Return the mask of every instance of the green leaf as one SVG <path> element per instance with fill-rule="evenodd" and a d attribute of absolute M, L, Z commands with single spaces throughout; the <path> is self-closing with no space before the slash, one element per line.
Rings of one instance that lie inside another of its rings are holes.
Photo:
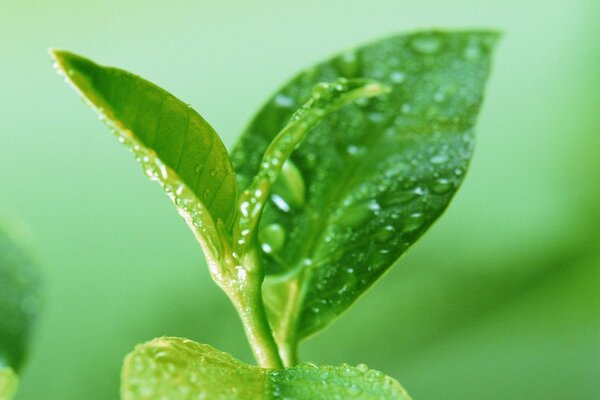
<path fill-rule="evenodd" d="M 126 400 L 153 399 L 159 398 L 233 400 L 293 399 L 298 400 L 360 399 L 367 400 L 374 399 L 409 400 L 410 398 L 398 382 L 379 372 L 369 369 L 363 364 L 356 367 L 345 365 L 337 367 L 328 366 L 318 367 L 311 364 L 305 364 L 283 370 L 270 370 L 244 364 L 226 353 L 217 350 L 207 345 L 197 343 L 186 339 L 164 337 L 138 346 L 125 360 L 122 375 L 121 397 Z"/>
<path fill-rule="evenodd" d="M 10 400 L 14 395 L 16 391 L 18 384 L 18 379 L 16 375 L 11 368 L 5 367 L 7 368 L 0 367 L 0 400 Z"/>
<path fill-rule="evenodd" d="M 461 32 L 430 31 L 396 36 L 348 51 L 299 74 L 275 94 L 254 119 L 237 145 L 232 157 L 240 188 L 247 188 L 260 167 L 262 154 L 318 82 L 332 81 L 341 77 L 374 79 L 393 89 L 389 95 L 360 101 L 328 116 L 310 132 L 288 161 L 288 168 L 282 170 L 258 227 L 268 275 L 262 290 L 279 345 L 292 351 L 298 341 L 324 327 L 346 309 L 388 269 L 427 229 L 441 214 L 462 182 L 472 154 L 474 139 L 473 129 L 489 71 L 491 52 L 498 37 L 496 33 L 483 31 Z"/>
<path fill-rule="evenodd" d="M 18 225 L 11 224 L 9 230 L 0 224 L 0 367 L 10 366 L 16 371 L 20 370 L 27 354 L 28 347 L 35 321 L 39 311 L 40 305 L 38 269 L 26 245 L 25 235 L 20 230 Z"/>
<path fill-rule="evenodd" d="M 285 171 L 290 175 L 292 166 L 287 161 L 292 153 L 310 130 L 314 128 L 323 118 L 355 100 L 379 96 L 389 92 L 387 88 L 372 80 L 364 79 L 354 79 L 350 80 L 342 78 L 330 83 L 320 83 L 313 88 L 311 96 L 299 110 L 295 112 L 288 123 L 272 141 L 263 156 L 260 169 L 254 177 L 250 187 L 244 191 L 240 199 L 240 210 L 234 235 L 234 241 L 238 248 L 237 253 L 242 254 L 251 250 L 245 247 L 253 242 L 255 229 L 258 224 L 263 208 L 271 191 L 271 186 L 275 183 L 282 168 L 286 166 Z M 288 181 L 292 200 L 300 201 L 304 195 L 301 181 Z M 297 173 L 292 179 L 296 178 L 301 179 Z"/>
<path fill-rule="evenodd" d="M 101 66 L 83 57 L 64 51 L 52 50 L 51 54 L 56 62 L 56 69 L 110 127 L 121 141 L 133 152 L 148 176 L 161 184 L 202 245 L 207 255 L 214 260 L 221 257 L 223 241 L 222 233 L 231 226 L 236 209 L 237 191 L 234 174 L 228 154 L 223 144 L 212 127 L 188 105 L 157 86 L 129 72 L 114 68 Z"/>

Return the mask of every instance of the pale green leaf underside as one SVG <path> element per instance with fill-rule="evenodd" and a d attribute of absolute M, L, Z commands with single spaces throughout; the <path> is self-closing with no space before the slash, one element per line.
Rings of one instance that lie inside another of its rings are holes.
<path fill-rule="evenodd" d="M 5 367 L 6 368 L 0 367 L 0 400 L 11 400 L 16 391 L 18 384 L 18 379 L 16 375 L 11 368 Z"/>
<path fill-rule="evenodd" d="M 39 311 L 40 300 L 39 295 L 39 283 L 38 270 L 27 248 L 22 244 L 18 234 L 13 234 L 13 229 L 7 229 L 0 224 L 0 367 L 9 366 L 18 371 L 23 364 L 35 320 Z"/>
<path fill-rule="evenodd" d="M 409 400 L 410 398 L 397 381 L 363 365 L 352 367 L 345 365 L 337 367 L 328 366 L 318 367 L 308 364 L 304 364 L 283 370 L 269 370 L 244 364 L 229 355 L 206 345 L 179 338 L 160 338 L 139 346 L 126 358 L 123 368 L 121 394 L 123 399 L 132 400 L 170 398 L 168 399 L 255 400 L 283 399 L 306 400 L 356 399 L 373 400 L 377 399 L 400 400 Z"/>
<path fill-rule="evenodd" d="M 346 309 L 416 241 L 444 210 L 462 181 L 472 155 L 474 137 L 473 130 L 490 67 L 490 56 L 498 35 L 491 32 L 447 32 L 431 31 L 391 37 L 344 53 L 301 73 L 281 89 L 259 112 L 237 145 L 232 157 L 240 188 L 247 188 L 259 167 L 262 154 L 299 105 L 310 95 L 311 88 L 318 82 L 329 82 L 341 77 L 374 79 L 393 89 L 389 95 L 358 102 L 327 117 L 311 131 L 289 160 L 291 166 L 281 174 L 270 201 L 265 208 L 260 227 L 268 276 L 264 288 L 265 298 L 279 343 L 293 341 L 317 331 Z"/>
<path fill-rule="evenodd" d="M 202 240 L 209 240 L 209 250 L 218 245 L 220 238 L 215 232 L 215 226 L 222 224 L 226 227 L 231 225 L 236 208 L 237 190 L 230 159 L 223 144 L 214 130 L 203 118 L 188 105 L 157 86 L 129 72 L 115 68 L 101 66 L 80 56 L 68 52 L 55 50 L 50 52 L 55 60 L 57 69 L 84 99 L 115 132 L 121 142 L 128 146 L 142 164 L 147 175 L 161 184 L 195 233 Z"/>

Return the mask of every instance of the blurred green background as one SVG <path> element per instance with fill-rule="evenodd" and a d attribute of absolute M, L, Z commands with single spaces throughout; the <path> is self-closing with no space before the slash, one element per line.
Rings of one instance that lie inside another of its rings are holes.
<path fill-rule="evenodd" d="M 24 219 L 34 233 L 45 282 L 45 305 L 17 399 L 117 399 L 122 358 L 138 343 L 163 335 L 183 336 L 210 344 L 248 362 L 252 358 L 231 305 L 209 279 L 200 249 L 159 186 L 146 180 L 136 162 L 53 71 L 46 49 L 56 47 L 77 51 L 102 63 L 123 67 L 152 80 L 194 106 L 216 128 L 229 148 L 259 105 L 293 73 L 347 47 L 394 33 L 424 28 L 494 27 L 504 31 L 478 127 L 478 149 L 466 182 L 445 215 L 380 283 L 329 329 L 302 345 L 302 359 L 331 364 L 364 362 L 399 379 L 416 400 L 471 399 L 600 399 L 600 26 L 600 3 L 596 0 L 436 1 L 432 0 L 306 1 L 148 1 L 3 0 L 0 6 L 0 214 Z"/>

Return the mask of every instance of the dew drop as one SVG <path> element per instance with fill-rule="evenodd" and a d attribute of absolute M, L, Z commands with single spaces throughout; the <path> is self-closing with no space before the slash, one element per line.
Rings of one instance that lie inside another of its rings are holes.
<path fill-rule="evenodd" d="M 429 55 L 437 53 L 441 46 L 440 38 L 433 36 L 417 36 L 412 40 L 411 45 L 414 50 L 422 54 Z"/>
<path fill-rule="evenodd" d="M 295 102 L 293 98 L 289 96 L 287 96 L 283 94 L 279 94 L 275 96 L 274 101 L 274 102 L 277 107 L 284 108 L 292 108 L 295 104 Z"/>
<path fill-rule="evenodd" d="M 481 57 L 482 53 L 481 49 L 479 45 L 476 41 L 471 41 L 464 51 L 464 56 L 467 60 L 471 61 L 475 61 L 479 59 Z"/>
<path fill-rule="evenodd" d="M 286 240 L 286 232 L 284 228 L 280 224 L 274 223 L 275 224 L 270 224 L 263 228 L 259 232 L 259 240 L 261 243 L 261 247 L 265 253 L 270 254 L 278 251 L 283 248 Z"/>
<path fill-rule="evenodd" d="M 399 71 L 393 71 L 390 75 L 390 77 L 391 81 L 397 84 L 399 84 L 405 81 L 406 77 L 405 74 Z"/>
<path fill-rule="evenodd" d="M 441 164 L 447 162 L 449 158 L 447 154 L 445 153 L 440 153 L 430 158 L 430 162 L 434 164 Z"/>
<path fill-rule="evenodd" d="M 276 194 L 272 194 L 271 196 L 271 200 L 281 211 L 286 212 L 286 213 L 290 211 L 290 207 L 288 203 L 280 196 Z"/>
<path fill-rule="evenodd" d="M 448 193 L 453 187 L 454 187 L 453 182 L 448 179 L 441 178 L 434 181 L 429 185 L 432 192 L 439 195 Z"/>
<path fill-rule="evenodd" d="M 369 369 L 367 365 L 363 363 L 361 363 L 356 366 L 356 368 L 361 372 L 367 372 Z"/>
<path fill-rule="evenodd" d="M 396 228 L 394 226 L 390 225 L 386 225 L 377 232 L 375 236 L 375 239 L 380 242 L 386 242 L 394 236 L 396 232 Z"/>
<path fill-rule="evenodd" d="M 209 173 L 211 177 L 215 177 L 217 173 L 217 169 L 214 168 L 210 170 Z"/>
<path fill-rule="evenodd" d="M 404 223 L 402 229 L 406 232 L 411 232 L 416 230 L 420 228 L 423 224 L 425 219 L 423 214 L 419 212 L 415 212 L 403 221 Z"/>
<path fill-rule="evenodd" d="M 360 64 L 358 52 L 351 50 L 342 54 L 338 59 L 336 63 L 338 69 L 341 75 L 349 78 L 354 77 L 358 75 L 360 71 Z"/>
<path fill-rule="evenodd" d="M 350 155 L 355 156 L 360 155 L 365 153 L 366 149 L 363 147 L 358 146 L 354 145 L 349 145 L 348 147 L 347 145 L 346 152 Z"/>

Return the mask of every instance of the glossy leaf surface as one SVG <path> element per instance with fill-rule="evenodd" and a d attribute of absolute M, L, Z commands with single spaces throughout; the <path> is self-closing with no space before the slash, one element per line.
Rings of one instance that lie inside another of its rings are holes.
<path fill-rule="evenodd" d="M 40 307 L 38 270 L 28 250 L 19 239 L 18 231 L 14 235 L 12 229 L 9 230 L 0 225 L 0 367 L 11 366 L 14 370 L 19 371 L 25 358 L 33 326 Z"/>
<path fill-rule="evenodd" d="M 228 154 L 223 144 L 211 126 L 188 105 L 157 86 L 124 70 L 101 66 L 83 57 L 67 52 L 54 50 L 52 55 L 56 62 L 56 68 L 84 99 L 114 131 L 117 136 L 135 155 L 149 177 L 159 182 L 176 205 L 179 211 L 211 256 L 218 258 L 221 238 L 216 232 L 219 225 L 229 226 L 233 219 L 237 199 L 235 179 Z"/>
<path fill-rule="evenodd" d="M 288 168 L 283 170 L 263 214 L 259 229 L 268 275 L 263 292 L 279 344 L 293 343 L 320 329 L 346 309 L 406 251 L 443 212 L 462 181 L 472 155 L 474 140 L 473 131 L 490 66 L 490 56 L 498 35 L 489 31 L 449 32 L 430 31 L 392 37 L 348 51 L 299 74 L 280 90 L 261 110 L 244 133 L 233 154 L 233 161 L 240 187 L 247 188 L 260 166 L 261 156 L 317 82 L 329 82 L 341 77 L 374 79 L 393 89 L 388 95 L 357 102 L 327 117 L 310 132 L 288 162 Z"/>
<path fill-rule="evenodd" d="M 306 364 L 283 370 L 269 370 L 244 364 L 227 354 L 206 345 L 179 338 L 160 338 L 139 346 L 126 358 L 122 374 L 122 383 L 121 394 L 123 399 L 128 400 L 167 398 L 188 399 L 244 400 L 283 399 L 308 400 L 353 399 L 373 400 L 377 399 L 406 400 L 410 399 L 399 383 L 379 372 L 368 369 L 364 364 L 354 367 L 343 365 L 339 367 L 326 366 L 322 367 Z"/>
<path fill-rule="evenodd" d="M 285 166 L 285 170 L 288 174 L 291 164 L 287 162 L 292 153 L 310 131 L 328 115 L 358 99 L 364 100 L 387 93 L 389 89 L 372 80 L 358 79 L 349 80 L 342 78 L 334 82 L 317 84 L 313 89 L 310 98 L 293 115 L 288 123 L 274 139 L 266 150 L 262 158 L 261 165 L 249 188 L 245 190 L 240 200 L 240 212 L 236 227 L 240 234 L 234 234 L 234 242 L 242 246 L 239 252 L 244 253 L 243 246 L 248 242 L 253 244 L 252 239 L 264 206 L 272 189 L 272 185 L 276 182 L 280 172 Z M 288 182 L 294 199 L 299 199 L 304 196 L 302 182 Z"/>

